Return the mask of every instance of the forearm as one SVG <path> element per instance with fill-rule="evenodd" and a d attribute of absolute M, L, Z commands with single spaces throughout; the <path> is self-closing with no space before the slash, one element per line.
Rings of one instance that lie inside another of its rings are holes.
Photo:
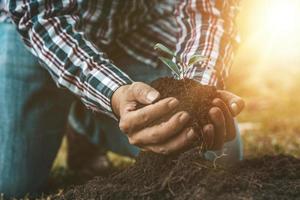
<path fill-rule="evenodd" d="M 214 85 L 223 88 L 224 84 L 224 80 L 228 75 L 233 59 L 235 50 L 238 43 L 238 39 L 237 30 L 234 22 L 238 9 L 238 1 L 235 2 L 226 0 L 222 1 L 214 0 L 207 1 L 207 0 L 198 0 L 194 1 L 184 1 L 177 6 L 177 18 L 178 26 L 182 29 L 178 38 L 177 50 L 177 54 L 181 56 L 183 63 L 187 63 L 190 57 L 195 54 L 199 54 L 208 57 L 209 61 L 200 62 L 191 67 L 183 66 L 186 67 L 186 72 L 185 76 L 192 78 L 206 85 Z"/>
<path fill-rule="evenodd" d="M 90 42 L 84 37 L 84 33 L 76 28 L 79 27 L 80 19 L 75 13 L 77 13 L 77 3 L 73 1 L 57 1 L 47 4 L 43 1 L 36 2 L 22 3 L 18 1 L 11 1 L 10 9 L 16 23 L 21 34 L 33 53 L 37 56 L 43 65 L 51 74 L 57 85 L 68 89 L 79 97 L 84 102 L 86 106 L 94 110 L 105 112 L 112 115 L 111 103 L 111 98 L 114 91 L 122 85 L 131 83 L 129 77 L 112 64 L 106 57 L 104 53 L 100 51 Z"/>

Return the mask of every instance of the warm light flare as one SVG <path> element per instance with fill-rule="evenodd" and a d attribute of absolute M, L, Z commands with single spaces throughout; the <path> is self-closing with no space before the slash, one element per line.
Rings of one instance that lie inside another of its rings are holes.
<path fill-rule="evenodd" d="M 244 40 L 241 53 L 246 50 L 254 52 L 257 60 L 260 60 L 261 65 L 266 65 L 266 63 L 275 63 L 275 66 L 281 62 L 284 62 L 281 66 L 287 67 L 287 62 L 294 62 L 300 59 L 300 0 L 254 0 L 246 4 L 244 12 L 244 18 L 240 19 L 239 23 L 243 29 L 244 33 L 242 37 Z"/>
<path fill-rule="evenodd" d="M 272 4 L 270 1 L 269 7 L 265 10 L 265 14 L 262 16 L 262 20 L 261 23 L 263 29 L 266 33 L 268 32 L 270 33 L 278 39 L 289 39 L 289 38 L 293 39 L 293 37 L 300 37 L 299 26 L 300 12 L 300 8 L 299 1 L 285 0 L 272 0 Z"/>

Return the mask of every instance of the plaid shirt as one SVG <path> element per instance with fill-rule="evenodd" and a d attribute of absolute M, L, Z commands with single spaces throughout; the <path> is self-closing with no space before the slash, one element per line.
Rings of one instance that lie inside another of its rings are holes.
<path fill-rule="evenodd" d="M 197 80 L 203 84 L 215 85 L 222 88 L 224 79 L 228 74 L 233 59 L 234 51 L 238 38 L 234 20 L 238 10 L 238 0 L 96 0 L 8 0 L 2 0 L 2 8 L 9 8 L 8 13 L 16 25 L 25 43 L 34 55 L 38 57 L 43 66 L 48 69 L 58 86 L 67 88 L 81 98 L 86 106 L 94 110 L 106 113 L 112 116 L 111 97 L 116 89 L 122 85 L 133 82 L 130 78 L 110 61 L 106 54 L 114 49 L 121 48 L 135 58 L 149 65 L 156 66 L 158 61 L 157 56 L 153 50 L 154 43 L 160 42 L 175 50 L 185 64 L 193 54 L 197 53 L 209 57 L 209 61 L 196 64 L 186 70 L 185 76 Z"/>
<path fill-rule="evenodd" d="M 7 2 L 4 2 L 7 0 L 0 0 L 0 23 L 10 23 L 11 21 L 9 17 L 8 10 L 7 6 L 8 6 Z"/>

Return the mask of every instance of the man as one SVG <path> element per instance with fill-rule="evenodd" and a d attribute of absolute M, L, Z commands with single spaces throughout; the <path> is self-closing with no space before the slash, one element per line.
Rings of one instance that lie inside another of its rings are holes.
<path fill-rule="evenodd" d="M 1 23 L 1 43 L 6 48 L 1 50 L 1 99 L 0 103 L 2 111 L 0 118 L 0 191 L 10 196 L 21 196 L 28 192 L 32 193 L 40 190 L 45 183 L 54 158 L 60 145 L 69 108 L 73 99 L 65 91 L 55 88 L 49 77 L 48 72 L 59 87 L 65 88 L 79 98 L 84 105 L 98 115 L 97 126 L 100 134 L 88 135 L 92 142 L 98 144 L 104 141 L 108 148 L 124 155 L 135 156 L 141 149 L 163 154 L 168 154 L 180 151 L 192 143 L 199 134 L 188 128 L 183 128 L 190 118 L 187 112 L 177 112 L 167 122 L 149 127 L 149 123 L 155 121 L 172 110 L 179 103 L 175 98 L 160 99 L 160 94 L 146 83 L 160 76 L 170 76 L 168 70 L 157 62 L 157 56 L 152 49 L 155 43 L 159 42 L 174 49 L 185 63 L 195 52 L 210 58 L 209 62 L 198 63 L 186 70 L 185 76 L 196 80 L 203 84 L 215 85 L 222 90 L 224 86 L 224 79 L 228 74 L 237 40 L 234 20 L 237 10 L 237 2 L 228 0 L 170 1 L 166 0 L 154 1 L 143 0 L 139 1 L 112 0 L 84 1 L 65 0 L 57 1 L 44 1 L 40 0 L 24 1 L 9 0 L 2 2 L 2 17 L 9 15 L 14 22 L 26 46 L 44 68 L 39 67 L 34 58 L 21 48 L 11 26 L 7 24 Z M 243 109 L 243 101 L 235 95 L 219 89 L 220 98 L 213 100 L 214 107 L 209 112 L 212 123 L 203 127 L 203 133 L 206 141 L 211 150 L 221 150 L 225 142 L 233 139 L 237 133 L 233 118 Z M 235 144 L 227 143 L 228 148 L 234 147 L 230 153 L 236 161 L 241 157 L 239 140 L 235 139 Z M 137 103 L 141 103 L 146 106 L 136 110 Z"/>

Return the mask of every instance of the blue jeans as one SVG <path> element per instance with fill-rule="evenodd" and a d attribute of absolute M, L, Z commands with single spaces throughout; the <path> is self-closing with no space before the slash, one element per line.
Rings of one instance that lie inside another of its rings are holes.
<path fill-rule="evenodd" d="M 14 25 L 10 24 L 0 23 L 0 106 L 1 110 L 0 115 L 0 193 L 5 193 L 6 196 L 21 196 L 29 192 L 36 192 L 40 191 L 46 182 L 53 162 L 61 143 L 66 123 L 70 105 L 73 99 L 71 95 L 62 90 L 58 89 L 49 75 L 49 73 L 38 64 L 37 60 L 29 51 L 25 49 L 24 45 L 16 31 Z"/>
<path fill-rule="evenodd" d="M 53 162 L 60 146 L 67 121 L 68 116 L 71 123 L 78 131 L 86 135 L 95 144 L 103 144 L 108 149 L 121 154 L 129 156 L 137 156 L 139 149 L 129 144 L 127 138 L 120 131 L 115 121 L 103 115 L 97 115 L 85 110 L 85 118 L 79 118 L 76 114 L 76 104 L 75 103 L 69 117 L 69 112 L 70 108 L 75 98 L 65 90 L 58 89 L 47 71 L 38 64 L 37 59 L 26 50 L 13 25 L 9 24 L 0 23 L 0 106 L 1 110 L 0 115 L 0 193 L 4 193 L 6 197 L 20 197 L 28 193 L 40 192 L 45 185 Z M 160 76 L 164 76 L 169 74 L 168 69 L 161 67 L 154 69 L 126 56 L 120 55 L 120 57 L 116 56 L 117 66 L 127 66 L 123 70 L 127 72 L 134 80 L 148 82 Z M 228 144 L 232 160 L 237 160 L 241 158 L 241 148 L 239 136 L 235 141 Z"/>

